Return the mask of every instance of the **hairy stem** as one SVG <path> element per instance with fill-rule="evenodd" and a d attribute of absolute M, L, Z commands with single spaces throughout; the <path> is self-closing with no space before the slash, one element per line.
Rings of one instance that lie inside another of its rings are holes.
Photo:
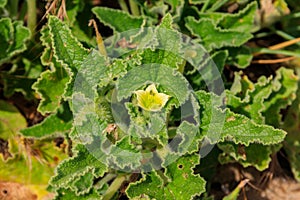
<path fill-rule="evenodd" d="M 141 15 L 140 14 L 139 8 L 135 1 L 136 0 L 129 0 L 130 9 L 132 14 L 132 15 L 137 16 Z"/>
<path fill-rule="evenodd" d="M 293 40 L 296 38 L 280 30 L 274 30 L 275 33 L 280 36 L 287 40 Z M 295 44 L 299 46 L 300 46 L 300 42 L 296 42 Z"/>
<path fill-rule="evenodd" d="M 118 2 L 122 10 L 129 13 L 129 10 L 125 1 L 126 0 L 118 0 Z"/>
<path fill-rule="evenodd" d="M 34 33 L 36 26 L 37 17 L 36 12 L 37 14 L 36 5 L 36 0 L 27 0 L 28 5 L 27 12 L 28 16 L 27 25 L 30 30 L 32 34 L 33 36 L 34 34 Z"/>
<path fill-rule="evenodd" d="M 100 180 L 100 181 L 96 183 L 95 187 L 99 189 L 101 189 L 105 183 L 109 182 L 110 181 L 117 176 L 114 174 L 110 174 L 110 173 L 106 175 Z"/>
<path fill-rule="evenodd" d="M 103 197 L 103 200 L 110 200 L 119 189 L 124 181 L 125 181 L 127 176 L 123 174 L 124 175 L 120 175 L 116 177 L 116 178 L 109 187 L 105 193 Z"/>
<path fill-rule="evenodd" d="M 210 0 L 207 0 L 202 7 L 200 12 L 203 12 L 201 13 L 205 12 L 210 2 Z"/>

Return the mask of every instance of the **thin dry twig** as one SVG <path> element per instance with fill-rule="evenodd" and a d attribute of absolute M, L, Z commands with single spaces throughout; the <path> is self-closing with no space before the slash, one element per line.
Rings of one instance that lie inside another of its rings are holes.
<path fill-rule="evenodd" d="M 263 192 L 263 190 L 253 184 L 249 181 L 248 184 L 249 186 L 256 190 L 260 192 Z"/>
<path fill-rule="evenodd" d="M 53 0 L 51 4 L 45 8 L 47 9 L 44 15 L 43 16 L 40 21 L 41 21 L 50 13 L 52 13 L 54 16 L 56 12 L 56 10 L 57 12 L 56 16 L 62 20 L 64 20 L 65 17 L 68 21 L 67 11 L 66 10 L 66 5 L 65 0 L 61 0 L 61 1 L 58 11 L 57 11 L 58 4 L 59 6 L 59 1 L 57 0 Z"/>
<path fill-rule="evenodd" d="M 59 19 L 64 20 L 65 17 L 68 21 L 69 20 L 68 17 L 66 9 L 66 5 L 65 0 L 62 0 L 61 3 L 60 7 L 58 11 L 57 15 Z"/>
<path fill-rule="evenodd" d="M 56 7 L 58 0 L 54 0 L 47 9 L 45 13 L 41 19 L 40 21 L 42 21 L 49 13 L 54 11 Z"/>
<path fill-rule="evenodd" d="M 259 60 L 255 60 L 251 61 L 251 63 L 256 64 L 275 64 L 289 61 L 297 58 L 293 56 L 289 56 L 291 57 L 287 57 L 278 59 L 273 59 Z"/>
<path fill-rule="evenodd" d="M 288 41 L 282 42 L 278 44 L 268 47 L 268 49 L 273 50 L 278 50 L 294 44 L 300 42 L 300 37 L 293 39 Z M 264 53 L 258 52 L 254 53 L 253 52 L 253 56 L 257 56 L 262 54 Z"/>
<path fill-rule="evenodd" d="M 294 44 L 300 42 L 300 37 L 287 41 L 281 43 L 268 47 L 268 49 L 272 50 L 276 50 L 281 49 Z"/>

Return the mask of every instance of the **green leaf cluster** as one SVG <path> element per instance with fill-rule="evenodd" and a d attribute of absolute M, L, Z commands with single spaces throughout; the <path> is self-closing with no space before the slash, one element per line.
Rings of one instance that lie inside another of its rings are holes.
<path fill-rule="evenodd" d="M 277 106 L 277 113 L 292 102 L 292 96 L 296 89 L 297 78 L 290 70 L 280 69 L 275 79 L 262 78 L 255 84 L 237 74 L 231 90 L 220 96 L 203 90 L 194 92 L 185 77 L 182 59 L 177 53 L 186 46 L 172 26 L 172 16 L 167 14 L 156 28 L 137 33 L 132 41 L 138 40 L 139 35 L 152 35 L 150 42 L 140 44 L 150 48 L 130 52 L 119 58 L 108 58 L 94 50 L 90 51 L 84 48 L 74 37 L 66 25 L 55 17 L 49 16 L 48 24 L 43 30 L 43 42 L 46 47 L 42 61 L 48 64 L 52 70 L 44 72 L 34 87 L 44 96 L 39 108 L 41 111 L 53 113 L 39 125 L 23 130 L 23 134 L 39 137 L 58 132 L 62 133 L 71 129 L 68 120 L 62 121 L 61 129 L 58 121 L 71 107 L 74 117 L 73 127 L 70 136 L 76 141 L 75 156 L 62 162 L 58 167 L 55 175 L 50 182 L 50 189 L 57 192 L 57 199 L 78 196 L 89 198 L 97 194 L 107 199 L 119 179 L 109 185 L 100 181 L 117 173 L 116 169 L 125 171 L 136 170 L 142 172 L 142 178 L 127 187 L 126 194 L 132 198 L 152 198 L 189 199 L 204 192 L 205 182 L 199 175 L 195 175 L 192 169 L 199 163 L 200 158 L 198 152 L 202 140 L 206 139 L 212 144 L 218 143 L 223 152 L 240 161 L 246 156 L 245 167 L 249 163 L 262 170 L 269 162 L 264 160 L 270 153 L 271 146 L 282 142 L 287 133 L 266 124 L 272 124 L 268 116 L 267 110 Z M 139 108 L 135 94 L 139 90 L 144 89 L 151 84 L 155 84 L 159 92 L 170 96 L 169 101 L 159 113 Z M 94 11 L 99 18 L 110 25 L 116 31 L 123 31 L 120 24 L 113 24 L 116 17 L 129 17 L 134 29 L 143 26 L 142 21 L 123 12 L 104 8 L 95 8 Z M 230 30 L 228 36 L 237 38 L 239 42 L 234 45 L 238 47 L 250 39 L 251 34 L 245 38 L 239 37 L 238 25 L 230 27 L 224 18 L 218 22 L 220 27 Z M 227 44 L 225 37 L 220 44 L 204 39 L 200 41 L 209 51 L 227 46 L 232 48 L 232 41 L 236 38 L 229 38 Z M 48 73 L 56 77 L 59 70 L 66 70 L 68 80 L 57 79 L 61 89 L 48 87 L 50 76 L 43 75 Z M 187 18 L 191 30 L 202 23 L 208 25 L 219 34 L 221 29 L 216 27 L 216 22 L 206 19 L 199 21 Z M 264 159 L 258 164 L 252 161 L 253 148 L 257 149 L 267 147 L 266 155 L 260 153 Z M 227 50 L 218 50 L 212 58 L 222 58 L 218 65 L 222 68 L 228 55 Z M 249 22 L 254 18 L 248 17 L 257 4 L 251 4 L 237 15 L 244 16 Z M 175 113 L 186 107 L 187 111 L 180 114 L 182 119 L 179 125 L 169 119 L 178 120 Z M 124 118 L 129 119 L 128 124 L 121 124 L 113 130 L 108 130 L 111 124 L 118 124 Z M 45 129 L 48 123 L 57 123 L 57 128 L 49 130 Z M 235 15 L 227 15 L 231 25 L 236 19 Z M 291 100 L 284 104 L 279 100 L 285 97 Z M 45 135 L 38 135 L 37 130 L 44 130 Z M 183 182 L 185 186 L 178 190 L 178 184 Z M 160 192 L 152 191 L 155 187 L 161 187 Z M 65 105 L 64 101 L 69 101 L 70 108 Z M 177 42 L 173 44 L 169 43 L 170 38 Z M 106 192 L 99 192 L 106 185 Z M 165 47 L 164 51 L 155 49 L 160 47 Z M 244 150 L 245 154 L 240 155 L 240 149 Z M 118 102 L 130 100 L 122 105 Z M 112 14 L 103 14 L 103 10 Z M 205 69 L 204 63 L 200 69 Z M 61 105 L 65 109 L 58 109 Z M 250 28 L 246 23 L 245 28 Z M 42 93 L 44 89 L 49 90 Z"/>
<path fill-rule="evenodd" d="M 247 116 L 257 123 L 262 124 L 269 124 L 279 128 L 283 124 L 281 111 L 291 105 L 291 104 L 296 97 L 296 92 L 298 88 L 298 78 L 291 69 L 281 68 L 276 72 L 276 76 L 267 78 L 263 76 L 258 79 L 257 84 L 250 81 L 247 76 L 240 73 L 236 73 L 235 80 L 230 91 L 227 92 L 226 98 L 226 102 L 229 108 L 234 111 Z M 220 157 L 220 161 L 223 163 L 231 162 L 233 160 L 237 160 L 244 166 L 255 166 L 257 169 L 262 170 L 268 168 L 271 158 L 271 154 L 278 151 L 281 145 L 267 146 L 263 143 L 244 146 L 226 142 L 217 145 L 225 152 Z"/>

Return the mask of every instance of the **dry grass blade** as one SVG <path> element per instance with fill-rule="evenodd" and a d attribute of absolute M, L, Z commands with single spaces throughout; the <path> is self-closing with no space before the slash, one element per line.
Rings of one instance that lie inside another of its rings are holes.
<path fill-rule="evenodd" d="M 294 44 L 300 42 L 300 36 L 299 38 L 295 38 L 295 39 L 283 42 L 269 47 L 270 50 L 276 50 L 281 49 Z"/>
<path fill-rule="evenodd" d="M 277 50 L 282 49 L 286 47 L 290 46 L 296 43 L 300 42 L 300 37 L 287 41 L 281 43 L 268 47 L 268 49 L 273 50 Z M 257 56 L 262 54 L 264 54 L 260 52 L 256 52 L 252 54 L 254 55 L 252 56 Z M 262 64 L 264 63 L 260 63 L 258 64 Z"/>
<path fill-rule="evenodd" d="M 259 60 L 255 60 L 251 61 L 251 63 L 256 64 L 274 64 L 286 62 L 292 60 L 296 58 L 297 57 L 292 56 L 290 57 L 283 58 L 277 59 L 273 59 Z"/>
<path fill-rule="evenodd" d="M 102 37 L 99 31 L 98 32 L 98 28 L 95 20 L 93 19 L 92 19 L 90 20 L 88 25 L 91 26 L 93 26 L 95 30 L 96 34 L 96 38 L 98 47 L 100 54 L 104 55 L 105 57 L 107 54 L 104 44 Z"/>

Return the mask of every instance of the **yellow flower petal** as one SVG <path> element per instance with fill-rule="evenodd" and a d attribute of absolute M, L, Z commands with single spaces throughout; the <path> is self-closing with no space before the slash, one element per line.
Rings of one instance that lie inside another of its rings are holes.
<path fill-rule="evenodd" d="M 135 91 L 135 93 L 137 96 L 138 106 L 148 111 L 159 111 L 164 107 L 168 100 L 170 96 L 163 93 L 158 93 L 157 88 L 156 90 L 155 84 L 151 84 L 144 90 L 146 91 L 142 90 Z"/>

